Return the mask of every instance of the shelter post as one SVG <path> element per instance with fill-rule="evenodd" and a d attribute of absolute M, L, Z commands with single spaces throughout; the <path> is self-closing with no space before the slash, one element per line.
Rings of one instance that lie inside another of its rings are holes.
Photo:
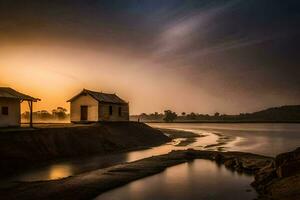
<path fill-rule="evenodd" d="M 33 126 L 33 101 L 28 101 L 28 103 L 30 111 L 30 123 L 29 121 L 30 125 L 31 129 Z"/>

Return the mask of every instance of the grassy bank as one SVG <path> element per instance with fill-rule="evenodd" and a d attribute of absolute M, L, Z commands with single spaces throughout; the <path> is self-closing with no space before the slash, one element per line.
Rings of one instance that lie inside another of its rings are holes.
<path fill-rule="evenodd" d="M 42 163 L 57 159 L 81 156 L 89 156 L 95 154 L 103 154 L 154 146 L 168 142 L 170 139 L 158 130 L 152 128 L 146 124 L 133 122 L 107 122 L 87 126 L 49 127 L 30 129 L 14 129 L 2 131 L 0 133 L 0 159 L 6 162 L 1 162 L 0 167 L 2 176 L 15 172 L 16 170 L 21 169 Z"/>

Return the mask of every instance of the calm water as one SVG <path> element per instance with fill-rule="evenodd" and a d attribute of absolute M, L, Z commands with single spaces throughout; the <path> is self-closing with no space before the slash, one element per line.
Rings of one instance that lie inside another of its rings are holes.
<path fill-rule="evenodd" d="M 156 124 L 148 124 L 154 127 L 169 128 L 191 131 L 201 135 L 207 135 L 204 137 L 199 137 L 196 142 L 184 147 L 174 146 L 179 141 L 175 141 L 169 144 L 163 145 L 149 149 L 129 152 L 129 153 L 116 154 L 107 156 L 99 156 L 81 159 L 71 159 L 53 163 L 48 165 L 24 172 L 13 177 L 8 180 L 2 180 L 2 182 L 13 181 L 26 181 L 49 180 L 57 179 L 66 177 L 95 169 L 102 168 L 125 162 L 129 162 L 156 155 L 165 154 L 174 149 L 185 149 L 189 148 L 202 149 L 220 150 L 219 147 L 226 151 L 231 150 L 244 151 L 273 156 L 279 153 L 292 150 L 299 146 L 300 146 L 300 124 L 193 124 L 189 123 L 187 124 L 179 123 L 165 124 L 160 123 Z M 226 137 L 226 143 L 221 145 L 208 148 L 205 147 L 208 145 L 217 144 L 221 134 L 221 137 Z"/>
<path fill-rule="evenodd" d="M 229 171 L 223 166 L 218 166 L 214 162 L 206 160 L 195 160 L 195 161 L 174 166 L 167 169 L 164 172 L 132 182 L 122 187 L 104 193 L 96 198 L 96 200 L 170 200 L 168 199 L 177 200 L 215 199 L 235 199 L 252 200 L 257 196 L 256 192 L 250 187 L 250 183 L 254 180 L 251 176 L 244 175 Z"/>
<path fill-rule="evenodd" d="M 300 124 L 279 124 L 265 123 L 267 124 L 259 123 L 248 123 L 250 124 L 242 123 L 223 124 L 213 123 L 198 123 L 196 124 L 180 123 L 164 124 L 166 123 L 156 124 L 149 124 L 154 127 L 167 128 L 186 130 L 199 133 L 204 132 L 222 134 L 231 137 L 233 140 L 226 145 L 224 145 L 226 150 L 233 151 L 241 151 L 254 153 L 271 156 L 274 156 L 280 153 L 290 151 L 300 146 Z"/>

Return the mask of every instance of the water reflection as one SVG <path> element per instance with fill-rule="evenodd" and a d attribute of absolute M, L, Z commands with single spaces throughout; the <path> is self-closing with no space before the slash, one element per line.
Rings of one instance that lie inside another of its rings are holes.
<path fill-rule="evenodd" d="M 127 161 L 127 153 L 122 153 L 120 154 L 113 154 L 105 156 L 94 156 L 86 158 L 75 158 L 66 160 L 58 161 L 49 164 L 45 166 L 38 167 L 34 169 L 30 170 L 26 170 L 21 173 L 11 177 L 5 180 L 1 180 L 1 182 L 26 181 L 54 180 L 67 177 L 73 175 L 101 168 L 107 167 Z"/>
<path fill-rule="evenodd" d="M 96 200 L 115 200 L 119 199 L 126 200 L 151 200 L 155 199 L 157 200 L 161 199 L 184 200 L 188 199 L 192 200 L 197 199 L 254 199 L 257 195 L 255 191 L 249 186 L 252 181 L 252 177 L 247 175 L 235 173 L 228 170 L 222 165 L 218 165 L 214 162 L 206 160 L 195 160 L 195 161 L 174 166 L 167 169 L 163 172 L 156 175 L 132 182 L 124 186 L 107 192 L 97 197 Z M 247 190 L 251 190 L 250 192 L 245 191 Z"/>
<path fill-rule="evenodd" d="M 299 146 L 300 142 L 300 124 L 295 124 L 265 123 L 228 123 L 224 124 L 212 123 L 153 123 L 149 124 L 154 127 L 186 130 L 194 132 L 201 132 L 216 133 L 231 137 L 235 139 L 223 146 L 229 151 L 243 151 L 265 155 L 270 156 L 274 156 L 280 153 L 290 151 L 295 149 Z"/>
<path fill-rule="evenodd" d="M 197 138 L 196 142 L 189 144 L 186 146 L 176 146 L 177 141 L 149 149 L 134 151 L 126 153 L 114 154 L 106 156 L 97 156 L 86 158 L 77 158 L 60 161 L 27 171 L 23 171 L 22 173 L 3 181 L 27 181 L 50 180 L 61 178 L 97 169 L 106 167 L 125 162 L 130 162 L 152 156 L 165 154 L 173 150 L 177 150 L 191 148 L 199 149 L 235 151 L 242 151 L 266 155 L 273 156 L 279 153 L 289 151 L 295 149 L 300 143 L 300 124 L 208 124 L 174 123 L 166 124 L 160 123 L 158 124 L 149 124 L 152 126 L 156 127 L 190 131 L 200 135 L 206 135 L 206 137 L 201 137 Z M 227 137 L 226 142 L 220 146 L 213 146 L 205 149 L 208 145 L 215 145 L 221 137 Z"/>

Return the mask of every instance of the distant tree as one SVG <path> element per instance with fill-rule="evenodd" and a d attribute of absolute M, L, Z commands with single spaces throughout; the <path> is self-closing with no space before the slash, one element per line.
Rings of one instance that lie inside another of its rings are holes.
<path fill-rule="evenodd" d="M 181 115 L 184 116 L 187 114 L 184 112 L 182 112 Z"/>
<path fill-rule="evenodd" d="M 216 117 L 219 117 L 220 115 L 221 114 L 217 112 L 213 115 Z"/>
<path fill-rule="evenodd" d="M 148 115 L 145 113 L 141 113 L 140 116 L 145 117 Z"/>
<path fill-rule="evenodd" d="M 197 116 L 194 112 L 191 112 L 191 113 L 187 115 L 187 119 L 191 120 L 195 120 Z"/>
<path fill-rule="evenodd" d="M 60 119 L 58 120 L 62 120 L 66 118 L 67 116 L 66 111 L 67 113 L 67 109 L 66 109 L 62 107 L 57 107 L 57 108 L 52 110 L 52 114 L 54 117 L 55 118 Z"/>
<path fill-rule="evenodd" d="M 163 121 L 164 120 L 166 122 L 172 122 L 177 118 L 177 114 L 176 113 L 171 111 L 172 110 L 165 110 L 164 113 L 165 113 Z"/>
<path fill-rule="evenodd" d="M 48 120 L 52 118 L 52 115 L 46 110 L 42 110 L 38 113 L 38 117 L 43 120 Z"/>

